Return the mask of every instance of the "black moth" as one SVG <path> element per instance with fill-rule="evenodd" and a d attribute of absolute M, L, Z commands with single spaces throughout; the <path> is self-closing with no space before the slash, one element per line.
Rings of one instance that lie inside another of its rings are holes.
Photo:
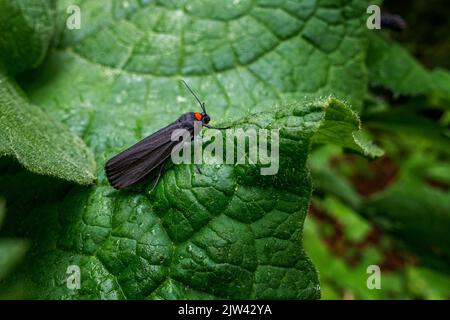
<path fill-rule="evenodd" d="M 122 189 L 139 182 L 158 170 L 159 172 L 155 183 L 151 191 L 155 188 L 163 172 L 165 163 L 170 156 L 173 149 L 179 147 L 183 142 L 171 140 L 172 132 L 177 129 L 184 129 L 190 132 L 191 139 L 194 139 L 194 121 L 201 121 L 202 125 L 209 128 L 213 128 L 208 125 L 210 118 L 205 109 L 205 103 L 200 101 L 196 94 L 192 91 L 185 81 L 181 80 L 193 95 L 200 105 L 202 112 L 189 112 L 182 115 L 174 122 L 159 130 L 108 160 L 105 165 L 105 170 L 108 181 L 115 189 Z M 214 128 L 216 129 L 226 129 L 224 128 Z"/>

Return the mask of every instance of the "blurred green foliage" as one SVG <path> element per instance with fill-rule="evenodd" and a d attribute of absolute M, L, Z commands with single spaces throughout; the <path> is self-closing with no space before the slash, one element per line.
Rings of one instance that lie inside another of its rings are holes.
<path fill-rule="evenodd" d="M 394 14 L 400 14 L 407 22 L 408 28 L 402 32 L 385 31 L 372 35 L 368 57 L 372 86 L 367 96 L 362 117 L 372 136 L 385 149 L 386 155 L 378 160 L 370 161 L 332 147 L 316 148 L 309 160 L 316 188 L 309 216 L 305 224 L 305 246 L 318 269 L 323 299 L 450 299 L 449 229 L 450 221 L 450 186 L 449 73 L 444 69 L 429 70 L 429 67 L 448 68 L 450 52 L 449 25 L 449 7 L 447 1 L 429 1 L 385 1 L 384 10 Z M 368 276 L 366 269 L 371 264 L 380 265 L 382 274 L 382 290 L 368 290 L 365 281 Z M 390 38 L 397 39 L 402 45 L 395 44 Z"/>

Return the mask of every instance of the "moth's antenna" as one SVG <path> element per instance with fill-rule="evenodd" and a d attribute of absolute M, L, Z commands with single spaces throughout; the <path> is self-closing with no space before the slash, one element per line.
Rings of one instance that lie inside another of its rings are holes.
<path fill-rule="evenodd" d="M 203 104 L 198 97 L 188 85 L 184 80 L 181 80 L 187 88 L 192 94 L 198 102 L 204 113 L 205 112 L 206 113 L 205 109 L 205 105 L 204 101 Z"/>

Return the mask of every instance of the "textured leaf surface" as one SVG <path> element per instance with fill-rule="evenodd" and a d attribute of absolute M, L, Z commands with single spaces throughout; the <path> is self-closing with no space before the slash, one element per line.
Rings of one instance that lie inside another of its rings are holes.
<path fill-rule="evenodd" d="M 18 0 L 14 1 L 2 0 L 0 3 L 0 28 L 2 31 L 0 34 L 0 61 L 2 61 L 10 73 L 19 73 L 36 67 L 41 63 L 44 58 L 53 35 L 55 31 L 55 0 Z"/>
<path fill-rule="evenodd" d="M 312 1 L 248 1 L 231 2 L 219 10 L 215 1 L 206 0 L 202 1 L 140 2 L 128 2 L 106 1 L 102 2 L 78 1 L 83 14 L 82 29 L 64 32 L 60 57 L 70 61 L 75 60 L 90 69 L 94 67 L 117 78 L 128 79 L 144 79 L 149 88 L 143 90 L 142 94 L 153 92 L 174 77 L 195 77 L 202 85 L 194 83 L 201 96 L 207 96 L 209 102 L 229 116 L 237 116 L 267 100 L 271 101 L 291 97 L 298 98 L 306 95 L 325 96 L 331 94 L 350 101 L 354 108 L 359 109 L 366 90 L 367 77 L 365 63 L 366 36 L 365 19 L 366 1 L 346 1 L 337 6 L 333 3 Z M 167 103 L 173 104 L 175 99 L 164 101 L 154 93 L 148 94 L 146 104 L 164 107 Z M 74 1 L 63 1 L 60 6 L 62 11 Z M 171 83 L 168 88 L 175 87 Z"/>
<path fill-rule="evenodd" d="M 353 131 L 359 131 L 358 123 L 352 123 L 354 113 L 346 106 L 333 99 L 327 99 L 305 104 L 292 105 L 277 111 L 260 113 L 239 121 L 234 126 L 247 129 L 251 127 L 280 129 L 280 172 L 274 176 L 261 176 L 257 165 L 203 165 L 201 175 L 191 165 L 179 165 L 166 172 L 155 193 L 150 195 L 141 191 L 117 192 L 104 183 L 94 188 L 64 189 L 49 183 L 50 188 L 56 188 L 65 195 L 65 201 L 61 203 L 50 195 L 44 213 L 39 209 L 19 217 L 21 228 L 28 230 L 27 223 L 36 226 L 35 219 L 45 219 L 45 223 L 33 228 L 36 246 L 33 250 L 33 268 L 25 272 L 38 297 L 67 298 L 77 294 L 78 298 L 294 298 L 312 299 L 320 295 L 315 271 L 301 247 L 301 230 L 310 200 L 311 183 L 305 164 L 307 152 L 315 134 L 323 136 L 322 129 L 328 133 L 332 122 L 353 124 Z M 82 270 L 83 289 L 77 293 L 65 288 L 65 269 L 71 264 L 79 264 Z M 28 204 L 36 195 L 19 195 L 13 188 L 1 191 L 19 198 L 17 208 Z M 350 145 L 354 138 L 354 133 L 350 130 L 341 136 L 341 145 Z M 16 174 L 4 178 L 0 185 L 19 179 Z M 330 122 L 326 114 L 332 110 L 340 110 Z M 12 229 L 20 228 L 13 223 Z"/>
<path fill-rule="evenodd" d="M 36 106 L 29 103 L 19 87 L 7 76 L 0 70 L 0 125 L 1 129 L 0 144 L 0 156 L 13 156 L 27 169 L 33 172 L 57 177 L 83 184 L 91 184 L 95 179 L 95 161 L 92 154 L 81 139 L 72 133 L 63 125 L 54 120 Z"/>
<path fill-rule="evenodd" d="M 9 1 L 0 1 L 0 26 L 2 30 L 0 38 L 0 156 L 11 156 L 17 159 L 25 168 L 36 173 L 49 175 L 84 184 L 91 184 L 95 179 L 95 166 L 94 157 L 80 138 L 74 135 L 64 126 L 51 118 L 36 106 L 29 103 L 22 90 L 18 88 L 11 76 L 29 69 L 36 68 L 43 60 L 55 30 L 56 23 L 55 16 L 55 0 L 31 0 Z"/>
<path fill-rule="evenodd" d="M 204 166 L 201 176 L 194 167 L 179 165 L 167 171 L 153 195 L 147 194 L 147 186 L 117 193 L 107 183 L 102 168 L 98 168 L 98 185 L 89 188 L 73 187 L 45 178 L 40 181 L 26 173 L 12 171 L 2 178 L 0 186 L 11 185 L 1 193 L 18 200 L 11 205 L 16 217 L 8 223 L 7 231 L 26 235 L 33 239 L 34 247 L 28 264 L 31 268 L 22 270 L 16 276 L 25 279 L 32 297 L 44 298 L 319 298 L 317 274 L 302 248 L 301 239 L 302 226 L 310 198 L 311 184 L 305 163 L 310 143 L 332 142 L 374 156 L 379 150 L 367 143 L 360 131 L 358 118 L 347 106 L 334 99 L 323 99 L 308 103 L 286 104 L 284 100 L 305 101 L 305 96 L 326 96 L 331 94 L 348 99 L 356 109 L 360 108 L 366 88 L 364 18 L 366 5 L 359 1 L 349 1 L 340 5 L 311 1 L 244 1 L 229 3 L 226 10 L 216 10 L 216 2 L 207 0 L 190 2 L 179 1 L 167 2 L 108 2 L 78 1 L 83 14 L 82 29 L 63 32 L 60 48 L 52 51 L 47 62 L 32 83 L 23 83 L 32 101 L 66 124 L 93 149 L 98 163 L 102 163 L 122 149 L 196 107 L 192 99 L 178 80 L 184 78 L 207 103 L 207 109 L 215 124 L 222 119 L 239 126 L 279 127 L 282 136 L 280 173 L 276 176 L 261 177 L 256 166 Z M 69 290 L 66 286 L 66 268 L 73 263 L 81 267 L 81 290 Z M 21 191 L 17 181 L 39 184 L 39 190 Z M 42 201 L 40 207 L 30 208 L 36 196 Z M 261 110 L 267 111 L 247 118 L 249 114 Z M 60 2 L 63 13 L 68 2 Z"/>

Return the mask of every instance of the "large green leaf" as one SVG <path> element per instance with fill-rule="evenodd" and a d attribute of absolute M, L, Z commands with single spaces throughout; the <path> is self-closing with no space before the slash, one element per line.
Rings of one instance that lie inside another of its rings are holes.
<path fill-rule="evenodd" d="M 30 103 L 22 91 L 15 83 L 11 75 L 28 69 L 37 67 L 43 60 L 55 29 L 55 1 L 39 0 L 31 0 L 9 1 L 0 1 L 0 26 L 2 30 L 0 37 L 0 156 L 11 156 L 17 159 L 24 167 L 33 172 L 57 177 L 83 184 L 91 184 L 95 179 L 95 163 L 93 155 L 81 139 L 70 132 L 66 127 L 47 115 L 38 107 Z"/>
<path fill-rule="evenodd" d="M 51 52 L 46 63 L 34 76 L 34 81 L 21 83 L 33 102 L 78 134 L 93 149 L 98 163 L 103 163 L 120 150 L 177 118 L 182 112 L 191 111 L 195 103 L 178 80 L 184 77 L 207 103 L 207 109 L 215 124 L 219 118 L 236 127 L 258 127 L 280 128 L 280 172 L 275 176 L 259 176 L 259 166 L 241 165 L 202 166 L 200 175 L 193 166 L 179 165 L 167 171 L 153 194 L 147 194 L 152 184 L 118 192 L 108 185 L 102 168 L 98 168 L 98 185 L 89 188 L 69 186 L 61 182 L 12 170 L 0 179 L 1 192 L 13 200 L 7 232 L 32 237 L 34 246 L 27 265 L 15 277 L 25 279 L 33 298 L 318 298 L 319 290 L 316 272 L 302 248 L 301 238 L 303 221 L 310 201 L 311 183 L 305 163 L 311 143 L 335 143 L 371 156 L 382 153 L 364 138 L 357 115 L 341 102 L 330 98 L 305 101 L 305 97 L 336 95 L 350 101 L 356 110 L 361 106 L 367 83 L 365 65 L 365 3 L 360 1 L 347 1 L 338 5 L 312 1 L 236 1 L 218 10 L 216 2 L 204 0 L 159 2 L 78 1 L 82 14 L 81 30 L 65 30 L 59 47 Z M 81 267 L 81 290 L 71 290 L 66 287 L 67 267 L 74 264 Z M 73 1 L 62 1 L 59 18 L 64 18 L 65 7 Z M 23 183 L 37 184 L 40 188 L 23 191 Z"/>
<path fill-rule="evenodd" d="M 139 190 L 118 192 L 109 187 L 104 180 L 98 187 L 73 189 L 56 186 L 52 183 L 42 184 L 41 206 L 23 215 L 17 213 L 37 196 L 34 190 L 32 194 L 20 193 L 20 181 L 33 180 L 20 173 L 5 176 L 0 182 L 0 186 L 9 185 L 8 189 L 0 191 L 16 199 L 17 215 L 9 226 L 10 230 L 26 230 L 35 241 L 31 260 L 22 275 L 33 285 L 28 291 L 41 298 L 146 298 L 301 298 L 306 299 L 317 298 L 319 294 L 317 275 L 301 246 L 301 232 L 311 193 L 311 183 L 305 163 L 309 146 L 315 135 L 323 137 L 336 122 L 354 128 L 341 135 L 341 145 L 351 146 L 360 151 L 365 150 L 364 144 L 354 138 L 360 128 L 356 116 L 348 107 L 333 99 L 326 99 L 284 107 L 280 110 L 256 114 L 238 121 L 233 126 L 246 129 L 253 127 L 280 129 L 280 170 L 275 176 L 260 176 L 260 165 L 203 165 L 200 174 L 193 165 L 178 165 L 166 172 L 155 192 L 151 194 L 145 193 L 151 186 Z M 82 289 L 78 292 L 65 288 L 66 268 L 74 263 L 82 269 Z M 336 133 L 342 132 L 340 126 L 335 126 Z M 330 121 L 328 114 L 336 115 Z"/>
<path fill-rule="evenodd" d="M 348 100 L 356 110 L 361 107 L 366 88 L 367 77 L 365 64 L 366 34 L 365 20 L 367 1 L 346 1 L 339 4 L 306 0 L 286 1 L 247 0 L 231 2 L 224 7 L 211 0 L 199 0 L 193 1 L 178 0 L 169 2 L 133 1 L 123 3 L 116 1 L 61 1 L 59 17 L 65 17 L 65 9 L 70 4 L 79 4 L 82 14 L 82 25 L 80 30 L 64 30 L 60 49 L 57 53 L 60 63 L 64 61 L 74 67 L 85 68 L 81 74 L 91 80 L 103 80 L 110 89 L 111 82 L 126 81 L 144 81 L 147 86 L 131 84 L 140 88 L 139 99 L 126 88 L 122 95 L 110 101 L 112 111 L 117 109 L 111 105 L 122 104 L 127 94 L 137 103 L 149 106 L 157 105 L 162 111 L 166 105 L 171 105 L 171 112 L 180 110 L 179 91 L 172 82 L 167 83 L 171 78 L 196 77 L 195 88 L 214 106 L 215 114 L 237 117 L 267 100 L 272 101 L 282 98 L 332 95 Z M 163 91 L 173 93 L 164 97 L 154 92 L 161 87 L 167 87 Z M 101 88 L 102 83 L 92 83 L 99 90 L 98 99 L 107 88 Z"/>

